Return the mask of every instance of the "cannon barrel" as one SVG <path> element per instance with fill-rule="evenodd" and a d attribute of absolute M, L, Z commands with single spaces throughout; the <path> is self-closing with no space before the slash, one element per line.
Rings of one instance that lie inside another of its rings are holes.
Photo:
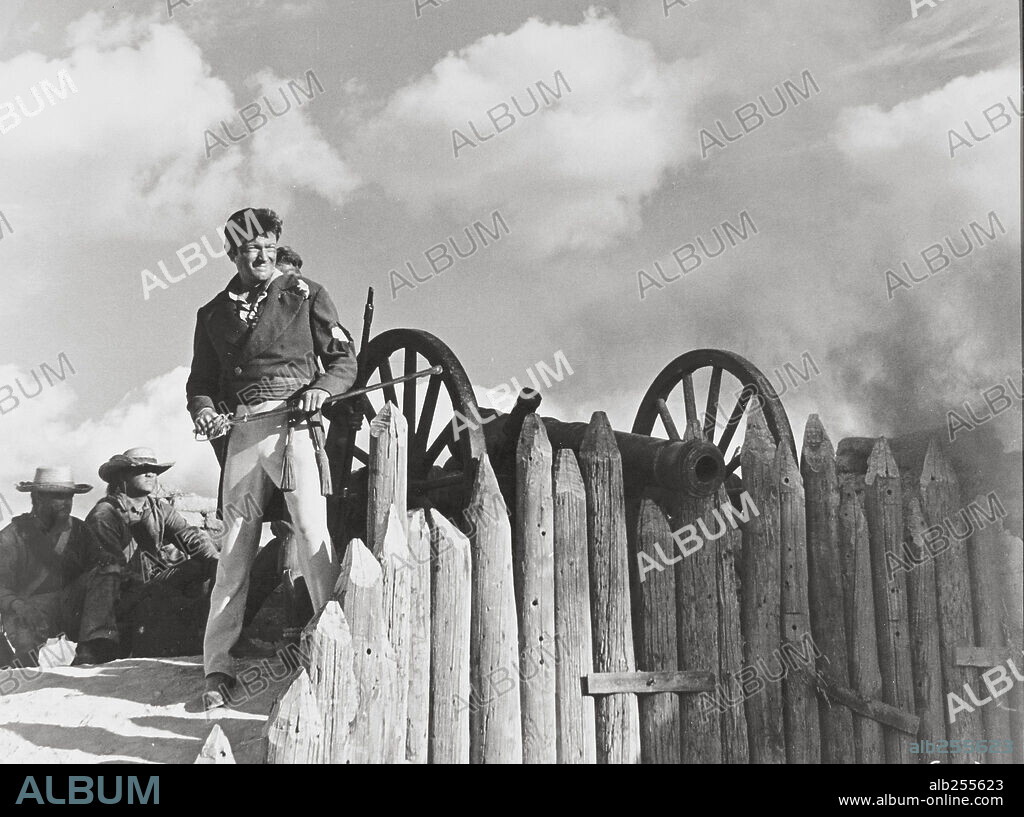
<path fill-rule="evenodd" d="M 628 432 L 614 431 L 621 457 L 625 488 L 628 493 L 637 493 L 647 487 L 657 487 L 694 497 L 710 496 L 716 493 L 726 477 L 726 467 L 723 456 L 716 446 L 704 440 L 671 441 Z M 489 456 L 497 471 L 513 473 L 516 446 L 525 415 L 536 410 L 541 396 L 530 390 L 523 390 L 511 412 L 507 414 L 481 408 L 481 415 L 486 417 L 484 428 Z M 581 422 L 565 422 L 551 417 L 541 417 L 553 449 L 569 448 L 578 454 L 589 424 Z"/>
<path fill-rule="evenodd" d="M 627 432 L 613 431 L 622 460 L 623 478 L 627 492 L 632 493 L 647 487 L 657 487 L 695 497 L 709 496 L 716 493 L 726 476 L 726 467 L 723 456 L 716 446 L 703 440 L 670 441 Z M 564 422 L 550 417 L 541 417 L 553 448 L 570 448 L 578 454 L 589 424 L 580 422 Z"/>

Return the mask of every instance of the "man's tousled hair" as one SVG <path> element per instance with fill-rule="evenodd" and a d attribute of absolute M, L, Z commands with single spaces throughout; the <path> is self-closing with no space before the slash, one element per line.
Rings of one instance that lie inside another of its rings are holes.
<path fill-rule="evenodd" d="M 235 212 L 229 217 L 225 226 L 225 245 L 229 259 L 234 260 L 242 245 L 260 235 L 274 235 L 275 239 L 279 239 L 283 228 L 283 221 L 273 210 L 266 208 L 255 208 L 249 207 Z"/>

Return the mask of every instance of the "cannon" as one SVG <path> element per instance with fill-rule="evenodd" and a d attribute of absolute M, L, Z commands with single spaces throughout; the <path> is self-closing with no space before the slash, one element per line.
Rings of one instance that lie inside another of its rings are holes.
<path fill-rule="evenodd" d="M 487 452 L 509 506 L 514 507 L 514 452 L 524 417 L 538 408 L 541 396 L 527 391 L 508 414 L 478 405 L 468 375 L 451 349 L 431 332 L 399 327 L 367 339 L 360 353 L 360 373 L 355 387 L 364 387 L 439 365 L 442 373 L 378 390 L 361 400 L 330 453 L 336 493 L 345 510 L 333 514 L 345 537 L 357 534 L 361 526 L 360 511 L 365 508 L 365 466 L 368 462 L 368 424 L 387 400 L 400 408 L 408 427 L 408 480 L 410 505 L 432 505 L 459 523 L 469 502 L 476 462 Z M 724 483 L 733 498 L 742 490 L 740 451 L 747 417 L 754 406 L 760 407 L 775 443 L 785 441 L 796 454 L 791 428 L 780 399 L 770 381 L 750 362 L 729 351 L 706 349 L 687 352 L 669 363 L 655 378 L 642 399 L 631 430 L 615 432 L 622 459 L 626 493 L 635 495 L 649 486 L 692 496 L 711 496 Z M 578 450 L 588 424 L 542 417 L 552 447 Z M 697 395 L 702 396 L 703 412 L 698 414 Z M 729 411 L 720 410 L 725 396 Z"/>

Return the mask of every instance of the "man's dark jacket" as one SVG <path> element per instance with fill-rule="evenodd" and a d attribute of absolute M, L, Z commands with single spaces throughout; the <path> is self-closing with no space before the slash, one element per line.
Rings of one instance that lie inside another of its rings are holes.
<path fill-rule="evenodd" d="M 31 512 L 16 517 L 0 533 L 0 615 L 8 615 L 13 601 L 32 595 L 51 593 L 61 590 L 87 571 L 97 545 L 92 533 L 82 521 L 71 516 L 65 528 L 43 532 L 36 517 Z"/>
<path fill-rule="evenodd" d="M 253 404 L 270 399 L 287 399 L 308 388 L 321 388 L 332 394 L 344 392 L 352 386 L 356 378 L 357 364 L 351 337 L 338 320 L 335 306 L 322 286 L 307 278 L 285 273 L 270 282 L 254 328 L 250 328 L 238 315 L 237 304 L 227 293 L 238 288 L 237 275 L 217 296 L 198 310 L 191 372 L 186 385 L 189 412 L 194 416 L 205 406 L 220 412 L 232 412 L 241 404 Z M 317 368 L 318 359 L 324 371 Z"/>
<path fill-rule="evenodd" d="M 101 548 L 95 561 L 98 566 L 109 563 L 126 565 L 128 574 L 142 581 L 147 581 L 154 574 L 189 557 L 217 558 L 217 550 L 206 533 L 197 527 L 189 525 L 168 500 L 148 495 L 137 513 L 131 511 L 121 494 L 103 497 L 86 517 L 86 524 Z"/>

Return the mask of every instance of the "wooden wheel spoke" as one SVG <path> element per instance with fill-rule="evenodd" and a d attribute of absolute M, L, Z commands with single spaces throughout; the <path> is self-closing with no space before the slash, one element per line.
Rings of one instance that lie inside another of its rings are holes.
<path fill-rule="evenodd" d="M 414 443 L 410 447 L 420 451 L 426 449 L 439 394 L 442 383 L 442 375 L 431 375 L 429 379 L 418 421 L 415 427 Z"/>
<path fill-rule="evenodd" d="M 380 362 L 378 369 L 380 373 L 381 382 L 393 379 L 394 376 L 388 359 L 385 359 Z M 399 404 L 394 386 L 388 386 L 383 389 L 384 396 L 386 401 L 398 406 Z"/>
<path fill-rule="evenodd" d="M 353 458 L 365 465 L 368 465 L 369 459 L 368 453 L 363 450 L 359 446 L 353 445 Z"/>
<path fill-rule="evenodd" d="M 368 424 L 373 422 L 377 413 L 368 397 L 365 397 L 361 402 L 361 406 L 363 414 Z"/>
<path fill-rule="evenodd" d="M 686 373 L 682 379 L 684 397 L 685 415 L 685 420 L 687 429 L 695 426 L 699 431 L 700 425 L 700 419 L 697 413 L 693 379 L 692 373 Z"/>
<path fill-rule="evenodd" d="M 442 476 L 418 480 L 410 480 L 410 487 L 418 491 L 423 492 L 460 484 L 466 481 L 466 474 L 462 471 L 457 471 L 453 472 L 447 472 Z"/>
<path fill-rule="evenodd" d="M 712 372 L 705 410 L 703 431 L 705 439 L 709 440 L 713 440 L 715 427 L 717 420 L 718 402 L 720 398 L 720 393 L 723 370 L 720 366 L 715 366 Z"/>
<path fill-rule="evenodd" d="M 433 465 L 442 451 L 447 447 L 453 447 L 455 443 L 454 433 L 452 424 L 450 422 L 445 428 L 427 449 L 421 467 L 425 472 Z"/>
<path fill-rule="evenodd" d="M 748 401 L 754 392 L 752 387 L 744 387 L 740 394 L 736 403 L 731 413 L 722 437 L 718 444 L 720 452 L 725 455 L 745 412 Z"/>
<path fill-rule="evenodd" d="M 664 398 L 657 399 L 657 410 L 670 440 L 677 441 L 682 439 Z"/>
<path fill-rule="evenodd" d="M 727 463 L 726 468 L 725 475 L 728 476 L 730 475 L 739 467 L 741 459 L 741 455 L 738 451 L 737 454 Z"/>
<path fill-rule="evenodd" d="M 405 382 L 403 386 L 403 401 L 402 406 L 407 425 L 408 433 L 412 435 L 415 429 L 416 417 L 417 387 L 417 381 L 413 379 Z M 403 375 L 415 374 L 416 370 L 417 352 L 408 347 L 405 351 Z"/>

